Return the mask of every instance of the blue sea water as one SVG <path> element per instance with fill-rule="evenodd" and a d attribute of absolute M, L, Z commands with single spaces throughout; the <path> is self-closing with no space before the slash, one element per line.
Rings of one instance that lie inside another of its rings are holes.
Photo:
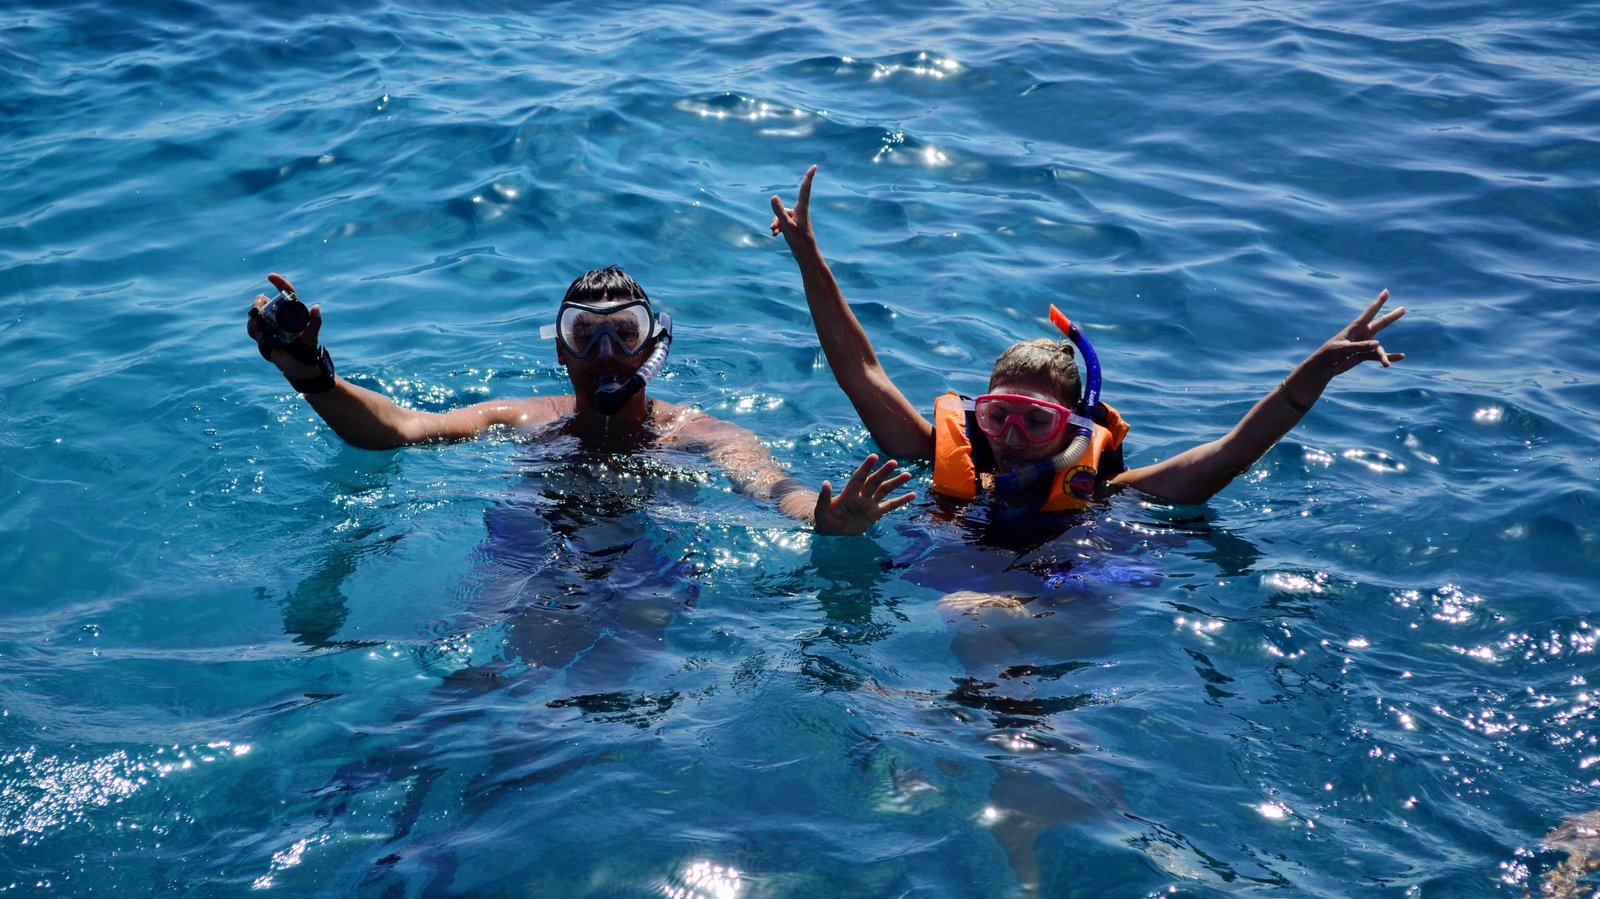
<path fill-rule="evenodd" d="M 1594 351 L 1600 257 L 1600 6 L 1564 2 L 938 3 L 829 4 L 52 2 L 0 8 L 0 723 L 0 893 L 27 895 L 738 896 L 1523 896 L 1581 863 L 1553 830 L 1600 807 L 1594 604 L 1600 582 L 1600 358 Z M 1089 331 L 1108 373 L 1105 395 L 1134 424 L 1128 461 L 1145 465 L 1215 436 L 1384 287 L 1409 313 L 1384 338 L 1406 361 L 1341 376 L 1300 427 L 1208 505 L 1172 508 L 1124 495 L 1032 549 L 993 547 L 924 500 L 859 539 L 815 538 L 769 507 L 737 495 L 712 465 L 667 453 L 625 462 L 502 439 L 381 454 L 346 448 L 262 360 L 243 333 L 246 304 L 276 270 L 321 305 L 340 374 L 420 409 L 567 389 L 540 327 L 575 274 L 615 262 L 637 276 L 678 325 L 673 360 L 654 392 L 752 428 L 804 480 L 838 479 L 872 446 L 822 360 L 788 251 L 766 231 L 774 192 L 789 200 L 809 164 L 820 164 L 812 210 L 822 245 L 895 381 L 913 398 L 981 387 L 994 356 L 1015 339 L 1049 334 L 1044 307 L 1054 301 Z M 1039 596 L 1018 615 L 950 615 L 937 601 L 955 588 Z"/>

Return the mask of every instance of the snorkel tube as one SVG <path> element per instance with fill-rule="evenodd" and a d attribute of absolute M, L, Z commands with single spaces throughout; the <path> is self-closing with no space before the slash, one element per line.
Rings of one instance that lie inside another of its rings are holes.
<path fill-rule="evenodd" d="M 1086 376 L 1082 400 L 1074 410 L 1071 426 L 1073 437 L 1060 453 L 1021 469 L 995 475 L 995 488 L 1002 493 L 1013 493 L 1045 478 L 1052 477 L 1078 460 L 1088 448 L 1092 439 L 1094 418 L 1099 405 L 1102 380 L 1101 369 L 1097 354 L 1086 336 L 1053 303 L 1049 310 L 1050 320 L 1076 347 L 1083 358 Z"/>
<path fill-rule="evenodd" d="M 663 369 L 668 357 L 671 340 L 671 320 L 669 314 L 661 313 L 657 315 L 658 336 L 656 345 L 641 366 L 625 381 L 614 379 L 608 380 L 597 387 L 593 400 L 596 411 L 605 416 L 615 415 L 634 395 L 638 393 Z"/>

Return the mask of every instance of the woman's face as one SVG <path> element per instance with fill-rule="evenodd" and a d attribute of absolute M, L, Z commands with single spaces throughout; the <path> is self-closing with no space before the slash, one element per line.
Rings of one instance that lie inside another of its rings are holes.
<path fill-rule="evenodd" d="M 1004 472 L 1052 457 L 1064 449 L 1072 437 L 1071 429 L 1063 427 L 1057 436 L 1045 443 L 1032 443 L 1025 438 L 1019 427 L 1007 427 L 997 436 L 986 434 L 999 470 Z M 1034 399 L 1057 405 L 1064 405 L 1059 397 L 1032 381 L 1001 381 L 991 385 L 989 394 L 1006 394 Z"/>

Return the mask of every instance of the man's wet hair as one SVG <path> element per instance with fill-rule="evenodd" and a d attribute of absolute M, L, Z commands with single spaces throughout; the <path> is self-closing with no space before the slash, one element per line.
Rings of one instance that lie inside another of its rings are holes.
<path fill-rule="evenodd" d="M 563 302 L 595 303 L 605 300 L 648 299 L 647 294 L 637 281 L 615 265 L 604 268 L 592 270 L 580 276 L 572 282 L 563 298 Z"/>
<path fill-rule="evenodd" d="M 990 380 L 990 391 L 1001 382 L 1028 382 L 1048 390 L 1066 407 L 1075 408 L 1081 398 L 1082 390 L 1074 346 L 1069 340 L 1055 340 L 1040 338 L 1018 343 L 1006 350 L 995 363 Z"/>

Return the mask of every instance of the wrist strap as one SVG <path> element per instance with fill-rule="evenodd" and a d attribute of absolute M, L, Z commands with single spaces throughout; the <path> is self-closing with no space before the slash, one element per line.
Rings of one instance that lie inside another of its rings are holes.
<path fill-rule="evenodd" d="M 1294 410 L 1302 415 L 1310 411 L 1310 406 L 1297 400 L 1290 391 L 1285 380 L 1280 382 L 1278 389 L 1285 402 Z"/>
<path fill-rule="evenodd" d="M 286 379 L 292 388 L 305 395 L 312 395 L 319 394 L 332 390 L 335 385 L 335 369 L 330 355 L 325 347 L 320 347 L 315 360 L 321 370 L 317 375 L 310 378 L 298 379 L 285 375 Z"/>
<path fill-rule="evenodd" d="M 277 343 L 291 358 L 303 364 L 310 365 L 320 365 L 323 349 L 320 345 L 315 347 L 306 344 L 298 340 L 287 344 Z"/>

